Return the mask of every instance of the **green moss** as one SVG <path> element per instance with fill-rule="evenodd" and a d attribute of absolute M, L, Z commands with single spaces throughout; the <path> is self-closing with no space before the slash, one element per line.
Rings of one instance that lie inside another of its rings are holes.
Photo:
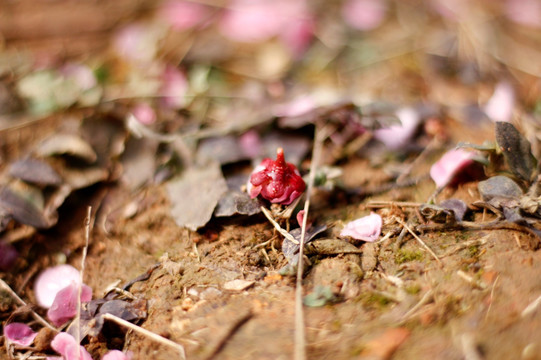
<path fill-rule="evenodd" d="M 386 297 L 382 294 L 381 294 L 374 292 L 371 292 L 361 295 L 358 299 L 365 307 L 370 308 L 377 308 L 379 309 L 384 307 L 388 305 L 391 301 L 391 300 Z"/>
<path fill-rule="evenodd" d="M 413 251 L 404 249 L 400 249 L 395 255 L 395 263 L 398 264 L 402 264 L 408 262 L 415 261 L 419 261 L 423 260 L 424 256 L 424 255 L 421 250 L 417 250 Z"/>
<path fill-rule="evenodd" d="M 421 286 L 417 284 L 415 284 L 410 286 L 409 286 L 405 288 L 405 290 L 408 294 L 415 295 L 421 292 Z"/>

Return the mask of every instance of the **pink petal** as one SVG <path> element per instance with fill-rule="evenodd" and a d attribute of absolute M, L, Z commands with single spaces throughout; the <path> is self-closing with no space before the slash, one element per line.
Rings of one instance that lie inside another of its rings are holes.
<path fill-rule="evenodd" d="M 537 28 L 541 27 L 541 2 L 538 0 L 507 0 L 505 4 L 505 11 L 508 17 L 513 21 L 520 24 L 528 26 Z"/>
<path fill-rule="evenodd" d="M 496 87 L 492 96 L 485 106 L 484 110 L 487 116 L 493 121 L 510 122 L 512 118 L 515 102 L 515 95 L 513 87 L 509 83 L 505 82 L 500 82 Z"/>
<path fill-rule="evenodd" d="M 315 29 L 314 22 L 310 17 L 305 19 L 298 19 L 297 21 L 293 21 L 281 32 L 280 36 L 282 41 L 294 58 L 300 58 L 307 50 L 312 40 L 314 31 Z"/>
<path fill-rule="evenodd" d="M 280 31 L 284 21 L 279 8 L 274 1 L 264 0 L 233 0 L 230 5 L 230 9 L 225 12 L 219 25 L 221 33 L 226 37 L 234 41 L 243 42 L 258 42 L 266 40 L 278 34 Z"/>
<path fill-rule="evenodd" d="M 57 352 L 62 355 L 62 359 L 67 360 L 92 360 L 90 355 L 83 346 L 80 346 L 76 341 L 73 336 L 65 332 L 61 332 L 53 339 L 51 343 L 51 347 Z M 77 356 L 77 352 L 79 352 L 79 356 Z"/>
<path fill-rule="evenodd" d="M 374 138 L 384 143 L 388 149 L 396 151 L 405 147 L 414 135 L 421 121 L 419 114 L 414 108 L 402 108 L 395 112 L 401 123 L 401 125 L 393 125 L 387 128 L 374 130 Z"/>
<path fill-rule="evenodd" d="M 58 292 L 52 304 L 47 313 L 49 320 L 56 326 L 61 326 L 75 316 L 77 312 L 77 307 L 78 283 L 72 282 L 72 283 Z M 92 289 L 83 283 L 81 293 L 81 302 L 89 302 L 92 298 Z"/>
<path fill-rule="evenodd" d="M 174 0 L 163 3 L 158 13 L 158 16 L 167 23 L 175 30 L 184 30 L 189 29 L 206 22 L 210 15 L 210 9 L 205 5 L 190 1 L 182 1 Z"/>
<path fill-rule="evenodd" d="M 157 42 L 160 34 L 154 29 L 144 24 L 133 23 L 119 30 L 115 35 L 113 41 L 113 48 L 120 57 L 128 61 L 146 63 L 154 59 L 157 51 Z"/>
<path fill-rule="evenodd" d="M 133 107 L 132 112 L 133 116 L 141 123 L 145 125 L 149 125 L 154 123 L 156 120 L 156 114 L 154 110 L 149 104 L 145 103 L 141 103 L 137 104 Z"/>
<path fill-rule="evenodd" d="M 25 324 L 21 323 L 15 323 L 17 322 L 8 324 L 4 328 L 4 335 L 9 342 L 14 343 L 21 346 L 30 346 L 34 340 L 37 335 L 37 332 L 34 332 L 30 327 Z"/>
<path fill-rule="evenodd" d="M 375 29 L 383 22 L 387 11 L 387 3 L 383 0 L 347 0 L 342 7 L 342 15 L 347 24 L 356 29 L 364 31 Z"/>
<path fill-rule="evenodd" d="M 88 67 L 84 65 L 74 63 L 70 63 L 63 66 L 60 70 L 61 74 L 68 78 L 73 78 L 81 90 L 89 90 L 97 85 L 97 80 L 92 70 Z"/>
<path fill-rule="evenodd" d="M 108 352 L 102 357 L 102 360 L 131 360 L 131 356 L 130 354 L 126 354 L 121 351 L 117 350 L 112 350 Z"/>
<path fill-rule="evenodd" d="M 444 154 L 441 159 L 436 162 L 430 169 L 430 175 L 436 184 L 438 188 L 448 185 L 463 169 L 474 163 L 475 154 L 471 152 L 461 149 L 453 149 Z"/>
<path fill-rule="evenodd" d="M 62 289 L 71 284 L 71 282 L 80 283 L 80 276 L 79 271 L 72 266 L 67 264 L 65 265 L 60 265 L 46 269 L 37 278 L 34 285 L 34 292 L 38 305 L 44 308 L 48 308 L 52 305 L 57 293 Z"/>
<path fill-rule="evenodd" d="M 362 241 L 372 242 L 376 241 L 379 237 L 381 233 L 382 224 L 382 220 L 381 216 L 375 213 L 371 213 L 370 215 L 363 217 L 348 223 L 341 232 L 339 236 L 348 236 L 358 240 L 364 240 Z"/>
<path fill-rule="evenodd" d="M 188 89 L 188 82 L 184 73 L 172 66 L 168 65 L 165 69 L 162 75 L 162 85 L 160 89 L 160 94 L 162 98 L 161 102 L 164 107 L 171 109 L 179 109 L 183 107 L 185 103 L 185 96 Z"/>
<path fill-rule="evenodd" d="M 312 110 L 317 106 L 316 102 L 312 96 L 306 95 L 297 98 L 287 103 L 278 105 L 273 108 L 273 115 L 280 117 L 293 117 L 302 115 Z"/>
<path fill-rule="evenodd" d="M 243 152 L 251 158 L 256 158 L 261 153 L 262 149 L 262 142 L 260 137 L 256 130 L 250 130 L 240 136 L 239 141 L 240 146 Z"/>

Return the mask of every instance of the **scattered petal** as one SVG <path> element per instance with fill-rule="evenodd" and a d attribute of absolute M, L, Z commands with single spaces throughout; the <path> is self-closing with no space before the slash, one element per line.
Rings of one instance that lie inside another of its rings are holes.
<path fill-rule="evenodd" d="M 512 118 L 515 102 L 515 93 L 513 88 L 511 84 L 507 82 L 500 82 L 496 87 L 492 96 L 489 100 L 484 107 L 484 111 L 489 118 L 494 121 L 510 122 Z"/>
<path fill-rule="evenodd" d="M 184 73 L 175 67 L 167 65 L 162 75 L 162 84 L 159 93 L 161 97 L 161 103 L 165 108 L 174 109 L 180 109 L 185 105 L 186 101 L 185 96 L 188 89 L 188 81 Z"/>
<path fill-rule="evenodd" d="M 296 57 L 304 53 L 312 38 L 314 25 L 305 0 L 233 0 L 221 19 L 219 27 L 222 34 L 233 41 L 250 43 L 265 41 L 278 35 L 292 55 Z"/>
<path fill-rule="evenodd" d="M 189 29 L 197 26 L 204 25 L 210 15 L 210 9 L 206 6 L 197 2 L 173 0 L 174 1 L 168 1 L 161 5 L 158 15 L 163 21 L 167 23 L 175 30 L 180 31 Z"/>
<path fill-rule="evenodd" d="M 80 275 L 78 270 L 72 266 L 65 264 L 45 269 L 37 278 L 34 285 L 34 292 L 38 305 L 44 308 L 50 308 L 58 292 L 69 285 L 73 282 L 80 284 Z"/>
<path fill-rule="evenodd" d="M 436 162 L 430 169 L 430 175 L 436 184 L 438 188 L 444 187 L 451 183 L 459 173 L 473 164 L 476 154 L 462 149 L 453 149 L 444 154 L 441 159 Z"/>
<path fill-rule="evenodd" d="M 154 123 L 156 120 L 156 114 L 153 108 L 147 103 L 139 103 L 134 106 L 132 110 L 132 113 L 136 120 L 145 125 L 149 125 Z"/>
<path fill-rule="evenodd" d="M 256 158 L 261 154 L 263 145 L 260 137 L 256 130 L 250 130 L 240 136 L 238 140 L 238 143 L 243 153 L 250 158 Z"/>
<path fill-rule="evenodd" d="M 72 79 L 76 84 L 80 90 L 85 91 L 91 89 L 97 85 L 97 80 L 92 70 L 88 67 L 84 65 L 75 63 L 69 63 L 60 68 L 60 72 L 65 78 Z"/>
<path fill-rule="evenodd" d="M 105 354 L 102 358 L 102 360 L 131 360 L 132 358 L 131 353 L 125 353 L 121 351 L 117 350 L 111 350 Z"/>
<path fill-rule="evenodd" d="M 369 242 L 373 242 L 377 240 L 381 233 L 382 224 L 382 220 L 381 216 L 375 213 L 371 213 L 370 215 L 363 217 L 348 223 L 341 232 L 339 236 L 347 236 L 351 237 L 355 239 Z"/>
<path fill-rule="evenodd" d="M 128 61 L 132 61 L 138 63 L 146 63 L 154 59 L 158 49 L 158 41 L 161 35 L 159 30 L 153 28 L 145 24 L 135 23 L 136 24 L 131 24 L 119 30 L 114 36 L 113 45 L 115 51 L 120 57 Z"/>
<path fill-rule="evenodd" d="M 387 3 L 383 0 L 347 0 L 342 7 L 342 15 L 347 24 L 356 29 L 364 31 L 375 29 L 383 22 L 387 11 Z"/>
<path fill-rule="evenodd" d="M 387 148 L 394 151 L 402 149 L 407 146 L 414 135 L 421 121 L 419 113 L 415 109 L 407 107 L 397 110 L 396 114 L 402 124 L 398 125 L 392 125 L 386 128 L 378 129 L 374 131 L 374 138 L 384 143 Z"/>
<path fill-rule="evenodd" d="M 79 289 L 79 283 L 74 281 L 66 287 L 58 291 L 51 306 L 48 310 L 47 315 L 52 324 L 58 327 L 64 324 L 75 316 L 77 312 L 77 297 Z M 89 302 L 92 298 L 92 290 L 89 286 L 82 284 L 81 295 L 81 302 Z"/>
<path fill-rule="evenodd" d="M 277 203 L 285 205 L 289 205 L 304 192 L 306 185 L 299 172 L 293 164 L 285 162 L 284 153 L 282 148 L 278 148 L 277 153 L 277 159 L 273 160 L 269 158 L 264 159 L 260 165 L 255 168 L 250 177 L 248 184 L 248 192 L 251 198 L 255 198 L 259 195 L 273 203 Z"/>
<path fill-rule="evenodd" d="M 89 354 L 84 347 L 78 344 L 74 337 L 64 332 L 57 334 L 51 343 L 51 347 L 57 352 L 62 355 L 62 360 L 92 360 L 92 358 Z"/>
<path fill-rule="evenodd" d="M 33 342 L 38 333 L 33 331 L 30 327 L 25 324 L 21 323 L 14 322 L 9 324 L 4 327 L 4 335 L 7 340 L 12 343 L 22 346 L 30 346 Z"/>
<path fill-rule="evenodd" d="M 513 21 L 520 24 L 532 27 L 539 28 L 541 25 L 541 3 L 537 0 L 506 0 L 505 5 L 506 15 Z"/>
<path fill-rule="evenodd" d="M 228 10 L 224 14 L 219 25 L 221 33 L 226 37 L 232 40 L 240 42 L 258 42 L 266 40 L 278 34 L 284 23 L 284 18 L 282 18 L 279 7 L 283 1 L 276 1 L 278 2 L 263 0 L 233 0 Z"/>

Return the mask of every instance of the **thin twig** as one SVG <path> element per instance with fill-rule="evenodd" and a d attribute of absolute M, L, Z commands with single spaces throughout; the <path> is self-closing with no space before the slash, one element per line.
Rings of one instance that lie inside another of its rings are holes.
<path fill-rule="evenodd" d="M 537 308 L 541 305 L 541 296 L 540 296 L 531 303 L 522 311 L 521 316 L 523 318 L 524 318 L 530 315 L 535 312 Z"/>
<path fill-rule="evenodd" d="M 316 131 L 314 139 L 314 144 L 308 182 L 308 186 L 306 194 L 306 199 L 304 207 L 304 214 L 302 224 L 300 241 L 299 256 L 297 272 L 295 298 L 295 323 L 294 360 L 306 360 L 306 345 L 302 296 L 303 292 L 302 288 L 304 248 L 307 224 L 307 220 L 309 215 L 310 199 L 314 184 L 316 171 L 320 160 L 323 141 L 326 136 L 325 128 L 320 130 L 316 126 Z"/>
<path fill-rule="evenodd" d="M 178 351 L 182 360 L 186 359 L 185 351 L 183 346 L 159 335 L 141 327 L 131 323 L 116 316 L 109 313 L 106 313 L 102 315 L 104 319 L 112 321 L 118 324 L 141 334 L 153 340 L 169 347 L 173 348 Z"/>
<path fill-rule="evenodd" d="M 87 210 L 87 214 L 85 220 L 85 245 L 83 248 L 81 263 L 80 278 L 80 282 L 78 287 L 76 316 L 74 322 L 76 326 L 75 332 L 76 336 L 75 338 L 78 344 L 81 340 L 80 335 L 80 326 L 81 304 L 81 299 L 84 273 L 85 269 L 86 258 L 89 244 L 90 233 L 91 227 L 91 217 L 92 207 L 88 206 Z"/>
<path fill-rule="evenodd" d="M 0 287 L 3 289 L 16 300 L 19 304 L 23 306 L 28 307 L 28 304 L 18 296 L 4 280 L 0 279 Z M 44 319 L 38 314 L 31 309 L 30 308 L 30 312 L 36 321 L 37 321 L 43 325 L 56 332 L 58 332 L 59 331 L 55 328 Z"/>
<path fill-rule="evenodd" d="M 272 215 L 269 210 L 262 206 L 260 208 L 263 213 L 267 218 L 273 225 L 278 232 L 283 236 L 295 244 L 299 244 L 299 242 L 288 232 L 284 229 L 276 222 L 272 216 Z"/>
<path fill-rule="evenodd" d="M 398 218 L 397 217 L 397 221 L 415 238 L 430 254 L 434 257 L 441 267 L 443 267 L 443 264 L 439 258 L 428 246 L 405 222 Z"/>
<path fill-rule="evenodd" d="M 424 204 L 421 203 L 413 202 L 385 201 L 371 201 L 364 207 L 368 208 L 383 208 L 395 206 L 400 207 L 419 207 Z"/>
<path fill-rule="evenodd" d="M 462 270 L 458 270 L 457 273 L 457 275 L 472 285 L 483 290 L 486 289 L 486 285 L 484 283 L 477 281 L 472 277 L 467 274 L 463 271 Z"/>
<path fill-rule="evenodd" d="M 429 289 L 423 296 L 417 304 L 415 305 L 403 315 L 400 321 L 400 325 L 404 324 L 410 318 L 411 318 L 416 311 L 426 304 L 432 299 L 433 291 L 432 289 Z"/>
<path fill-rule="evenodd" d="M 495 280 L 493 285 L 492 288 L 490 296 L 490 303 L 488 307 L 487 312 L 485 316 L 485 321 L 487 320 L 492 306 L 494 296 L 494 292 L 496 287 L 496 285 L 500 277 L 499 275 L 498 275 Z"/>
<path fill-rule="evenodd" d="M 253 312 L 249 311 L 247 313 L 235 320 L 233 324 L 229 328 L 224 336 L 219 340 L 214 349 L 206 358 L 208 360 L 214 359 L 220 352 L 224 347 L 227 342 L 237 331 L 243 325 L 253 316 Z"/>

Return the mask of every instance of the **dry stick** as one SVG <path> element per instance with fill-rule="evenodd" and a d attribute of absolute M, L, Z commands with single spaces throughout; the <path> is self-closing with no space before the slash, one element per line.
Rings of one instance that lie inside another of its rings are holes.
<path fill-rule="evenodd" d="M 316 127 L 316 131 L 314 139 L 314 145 L 312 155 L 312 160 L 310 168 L 307 192 L 306 193 L 306 199 L 304 207 L 304 214 L 302 224 L 300 241 L 299 256 L 297 272 L 295 298 L 295 319 L 294 360 L 306 360 L 306 344 L 302 298 L 303 259 L 307 222 L 310 204 L 310 198 L 314 184 L 316 170 L 321 156 L 323 140 L 326 136 L 324 129 L 320 130 Z"/>
<path fill-rule="evenodd" d="M 531 303 L 522 311 L 521 316 L 523 318 L 524 318 L 534 313 L 536 310 L 541 304 L 541 296 L 540 296 Z"/>
<path fill-rule="evenodd" d="M 443 264 L 439 258 L 414 231 L 404 222 L 400 219 L 397 218 L 397 221 L 415 238 L 430 254 L 434 257 L 441 267 L 443 267 Z"/>
<path fill-rule="evenodd" d="M 485 321 L 487 320 L 492 306 L 494 297 L 494 293 L 496 286 L 497 283 L 500 277 L 500 275 L 498 275 L 495 280 L 493 285 L 492 288 L 490 296 L 490 303 L 488 307 L 487 312 L 485 316 Z"/>
<path fill-rule="evenodd" d="M 80 282 L 78 287 L 77 302 L 77 311 L 75 319 L 76 330 L 75 334 L 77 343 L 81 343 L 80 332 L 80 326 L 81 304 L 81 297 L 82 293 L 83 279 L 85 268 L 86 259 L 89 243 L 91 224 L 91 217 L 92 207 L 88 206 L 87 210 L 87 214 L 85 220 L 85 245 L 83 248 L 81 263 L 80 278 Z"/>
<path fill-rule="evenodd" d="M 186 359 L 185 351 L 183 346 L 159 335 L 129 322 L 109 313 L 106 313 L 101 316 L 106 320 L 109 320 L 114 322 L 136 332 L 164 345 L 171 347 L 178 351 L 182 360 Z"/>
<path fill-rule="evenodd" d="M 4 280 L 0 279 L 0 287 L 4 289 L 10 295 L 21 305 L 24 306 L 28 306 L 27 303 L 18 296 Z M 58 332 L 58 330 L 51 325 L 37 313 L 30 309 L 30 312 L 36 321 L 37 321 L 43 325 L 56 332 Z"/>

